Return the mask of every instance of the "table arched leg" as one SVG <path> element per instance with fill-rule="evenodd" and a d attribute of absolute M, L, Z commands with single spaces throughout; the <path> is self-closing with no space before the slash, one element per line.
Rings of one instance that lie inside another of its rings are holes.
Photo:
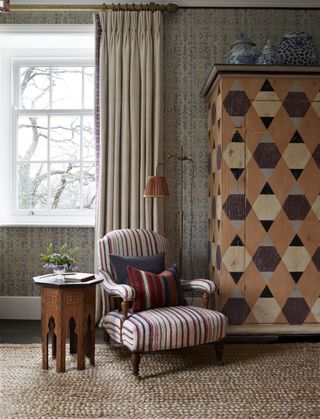
<path fill-rule="evenodd" d="M 90 360 L 90 365 L 95 365 L 94 353 L 95 343 L 95 327 L 94 318 L 92 314 L 89 314 L 87 318 L 86 342 L 86 356 L 88 356 Z"/>
<path fill-rule="evenodd" d="M 48 337 L 50 330 L 50 321 L 47 317 L 43 317 L 41 322 L 42 346 L 42 369 L 47 370 L 48 370 Z"/>
<path fill-rule="evenodd" d="M 57 349 L 56 368 L 57 372 L 65 372 L 65 355 L 66 335 L 66 326 L 63 322 L 63 324 L 61 324 L 61 330 L 57 330 Z"/>
<path fill-rule="evenodd" d="M 78 350 L 77 355 L 77 370 L 81 370 L 85 369 L 85 335 L 86 323 L 86 319 L 81 316 L 80 320 L 79 318 L 75 319 L 76 321 L 76 326 L 78 338 L 77 341 L 77 346 Z"/>

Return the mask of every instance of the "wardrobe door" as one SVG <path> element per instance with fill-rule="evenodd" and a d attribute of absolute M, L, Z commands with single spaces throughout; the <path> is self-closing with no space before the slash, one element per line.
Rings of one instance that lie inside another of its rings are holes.
<path fill-rule="evenodd" d="M 264 77 L 253 78 L 255 85 L 255 91 L 251 101 L 252 106 L 246 115 L 246 142 L 249 156 L 246 167 L 246 195 L 251 209 L 245 220 L 245 245 L 250 259 L 246 272 L 246 301 L 251 310 L 245 322 L 247 324 L 274 324 L 282 321 L 281 314 L 282 305 L 286 302 L 282 292 L 283 284 L 287 283 L 290 289 L 292 282 L 290 276 L 286 273 L 282 260 L 286 233 L 282 228 L 282 222 L 281 211 L 284 197 L 283 186 L 287 187 L 286 182 L 282 183 L 283 176 L 287 176 L 287 170 L 282 159 L 283 146 L 279 143 L 291 133 L 281 111 L 281 101 L 274 87 L 275 79 Z M 275 235 L 270 235 L 275 228 Z"/>
<path fill-rule="evenodd" d="M 242 84 L 243 80 L 239 77 L 222 79 L 222 101 L 223 105 L 222 120 L 222 128 L 221 171 L 222 175 L 221 184 L 222 215 L 221 228 L 221 290 L 220 294 L 221 308 L 228 318 L 229 325 L 238 326 L 244 323 L 250 312 L 250 308 L 246 301 L 245 291 L 246 270 L 249 259 L 245 243 L 245 220 L 250 209 L 245 192 L 245 176 L 247 160 L 247 147 L 245 141 L 245 116 L 251 106 L 249 98 L 245 92 Z"/>

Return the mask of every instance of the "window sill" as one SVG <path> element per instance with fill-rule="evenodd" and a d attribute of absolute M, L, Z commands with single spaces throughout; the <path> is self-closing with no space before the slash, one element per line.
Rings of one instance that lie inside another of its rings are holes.
<path fill-rule="evenodd" d="M 94 228 L 95 224 L 95 217 L 93 213 L 91 216 L 61 216 L 33 216 L 6 216 L 0 217 L 0 226 L 5 227 L 66 227 L 85 227 Z"/>
<path fill-rule="evenodd" d="M 96 224 L 92 223 L 84 223 L 76 222 L 72 223 L 68 222 L 64 223 L 54 223 L 46 222 L 48 223 L 42 222 L 37 223 L 15 222 L 6 222 L 8 223 L 3 222 L 5 223 L 0 223 L 0 228 L 3 227 L 37 227 L 68 228 L 74 228 L 78 227 L 89 228 L 94 228 Z"/>

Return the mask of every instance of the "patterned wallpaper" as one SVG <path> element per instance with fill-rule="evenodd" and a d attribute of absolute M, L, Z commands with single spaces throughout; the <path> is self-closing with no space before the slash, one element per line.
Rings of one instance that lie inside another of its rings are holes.
<path fill-rule="evenodd" d="M 318 46 L 320 45 L 320 10 L 279 10 L 181 9 L 176 13 L 171 15 L 164 14 L 164 146 L 166 155 L 183 152 L 194 159 L 196 167 L 194 179 L 193 195 L 191 199 L 191 166 L 185 165 L 183 184 L 185 216 L 185 272 L 187 277 L 193 275 L 207 277 L 208 258 L 207 254 L 208 232 L 207 209 L 208 204 L 207 175 L 208 144 L 207 131 L 207 105 L 205 100 L 198 95 L 214 63 L 225 62 L 225 56 L 238 32 L 243 31 L 254 39 L 260 49 L 268 38 L 277 43 L 283 34 L 292 30 L 304 30 L 313 35 Z M 38 289 L 34 288 L 31 281 L 32 275 L 39 272 L 38 254 L 48 242 L 67 242 L 82 248 L 79 257 L 84 263 L 84 269 L 92 270 L 93 263 L 94 229 L 66 228 L 0 228 L 0 295 L 37 295 Z M 171 194 L 166 200 L 165 234 L 171 241 L 172 248 L 177 258 L 179 242 L 178 225 L 179 193 L 181 184 L 179 164 L 171 160 L 166 163 L 165 169 Z M 93 23 L 92 15 L 88 13 L 32 13 L 12 12 L 0 15 L 0 23 L 46 23 L 50 24 L 81 23 Z M 19 257 L 24 254 L 24 263 L 19 262 Z M 193 200 L 193 217 L 191 217 L 191 200 Z"/>
<path fill-rule="evenodd" d="M 208 203 L 208 171 L 207 164 L 208 156 L 207 102 L 198 95 L 214 63 L 223 63 L 227 52 L 239 32 L 243 32 L 256 41 L 259 51 L 268 38 L 273 42 L 279 42 L 282 35 L 289 31 L 298 30 L 306 31 L 313 36 L 318 47 L 320 46 L 320 10 L 251 10 L 212 9 L 202 10 L 180 9 L 177 13 L 164 16 L 164 77 L 165 95 L 164 100 L 165 114 L 164 118 L 165 126 L 164 134 L 166 155 L 183 151 L 188 156 L 194 158 L 196 165 L 193 193 L 193 224 L 191 218 L 191 185 L 190 168 L 185 166 L 186 171 L 183 181 L 185 216 L 185 276 L 191 276 L 193 260 L 194 276 L 208 277 L 207 265 L 208 227 L 207 213 Z M 176 162 L 168 160 L 165 169 L 171 195 L 166 201 L 165 213 L 166 217 L 165 234 L 169 238 L 177 256 L 179 227 L 177 215 L 179 208 L 179 200 L 180 182 L 180 168 Z M 192 239 L 190 233 L 191 225 L 193 225 Z M 190 258 L 190 244 L 192 250 Z"/>
<path fill-rule="evenodd" d="M 12 12 L 0 14 L 0 24 L 93 24 L 93 18 L 91 13 L 85 12 L 22 12 Z"/>
<path fill-rule="evenodd" d="M 50 242 L 59 247 L 66 242 L 70 248 L 79 248 L 74 254 L 80 270 L 84 272 L 93 272 L 94 228 L 71 227 L 70 228 L 54 227 L 0 227 L 0 295 L 14 296 L 23 295 L 40 295 L 40 291 L 38 286 L 34 285 L 31 277 L 44 273 L 48 273 L 42 268 L 43 264 L 38 255 L 44 252 Z"/>

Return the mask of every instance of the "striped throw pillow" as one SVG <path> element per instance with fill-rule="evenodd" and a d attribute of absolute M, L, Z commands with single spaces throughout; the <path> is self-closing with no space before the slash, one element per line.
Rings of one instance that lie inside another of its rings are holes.
<path fill-rule="evenodd" d="M 153 308 L 171 306 L 185 305 L 186 303 L 184 298 L 182 289 L 176 266 L 174 264 L 172 267 L 158 274 L 142 271 L 130 266 L 127 267 L 130 283 L 130 284 L 135 290 L 136 295 L 132 307 L 132 312 L 137 312 Z"/>

